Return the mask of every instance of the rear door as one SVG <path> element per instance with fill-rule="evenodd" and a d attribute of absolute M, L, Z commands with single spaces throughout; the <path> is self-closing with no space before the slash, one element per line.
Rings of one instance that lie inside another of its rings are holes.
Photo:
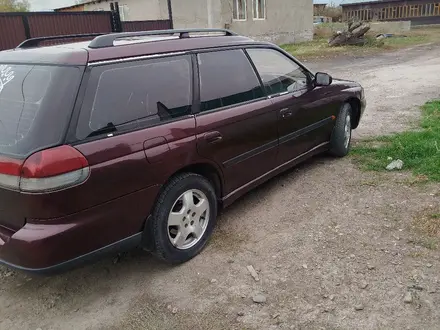
<path fill-rule="evenodd" d="M 308 151 L 314 147 L 329 140 L 333 125 L 334 109 L 331 105 L 332 100 L 326 97 L 321 89 L 312 87 L 312 75 L 297 63 L 278 50 L 270 48 L 254 48 L 247 51 L 259 74 L 269 96 L 277 110 L 278 118 L 279 149 L 278 164 L 282 164 Z"/>
<path fill-rule="evenodd" d="M 183 166 L 192 153 L 196 156 L 195 129 L 195 120 L 192 114 L 192 62 L 191 55 L 180 55 L 176 56 L 155 57 L 127 62 L 92 65 L 89 81 L 75 134 L 75 147 L 85 155 L 91 167 L 90 179 L 83 185 L 87 192 L 86 196 L 88 204 L 97 204 L 152 186 L 161 184 L 177 169 Z"/>
<path fill-rule="evenodd" d="M 229 193 L 271 170 L 275 165 L 278 144 L 277 137 L 277 115 L 274 105 L 267 97 L 255 72 L 244 51 L 239 49 L 201 53 L 197 55 L 200 80 L 200 111 L 196 116 L 197 148 L 200 155 L 215 162 L 222 169 L 225 182 L 225 194 Z"/>

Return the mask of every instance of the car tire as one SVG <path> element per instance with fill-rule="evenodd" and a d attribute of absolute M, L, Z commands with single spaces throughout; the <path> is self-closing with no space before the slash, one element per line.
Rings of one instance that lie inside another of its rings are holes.
<path fill-rule="evenodd" d="M 151 227 L 152 232 L 150 237 L 154 240 L 153 253 L 155 256 L 171 264 L 177 264 L 185 262 L 191 259 L 201 252 L 210 237 L 215 226 L 217 214 L 217 200 L 214 188 L 210 182 L 204 177 L 200 175 L 192 173 L 183 173 L 174 177 L 165 185 L 160 194 L 152 214 L 151 223 Z"/>
<path fill-rule="evenodd" d="M 350 146 L 352 134 L 352 106 L 348 103 L 344 103 L 340 110 L 339 114 L 337 118 L 331 137 L 330 144 L 330 154 L 336 157 L 343 157 L 347 155 L 350 149 Z"/>

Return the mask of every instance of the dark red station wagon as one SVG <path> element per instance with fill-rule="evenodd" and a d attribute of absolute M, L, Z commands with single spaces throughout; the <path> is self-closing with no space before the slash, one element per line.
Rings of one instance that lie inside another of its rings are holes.
<path fill-rule="evenodd" d="M 312 73 L 293 57 L 275 45 L 254 41 L 226 30 L 172 30 L 100 35 L 89 41 L 38 47 L 40 43 L 56 38 L 29 39 L 13 50 L 0 52 L 0 262 L 13 268 L 40 273 L 51 272 L 75 265 L 105 252 L 141 247 L 172 263 L 184 262 L 201 252 L 213 230 L 218 211 L 266 180 L 312 156 L 327 151 L 340 158 L 348 153 L 352 130 L 358 126 L 365 107 L 364 91 L 358 83 L 333 79 L 325 73 Z M 65 35 L 57 42 L 69 40 Z"/>

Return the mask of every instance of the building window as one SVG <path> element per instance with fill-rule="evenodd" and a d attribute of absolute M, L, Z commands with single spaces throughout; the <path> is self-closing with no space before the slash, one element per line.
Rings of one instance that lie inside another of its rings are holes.
<path fill-rule="evenodd" d="M 253 0 L 253 19 L 266 19 L 266 0 Z"/>
<path fill-rule="evenodd" d="M 129 9 L 127 5 L 119 5 L 119 10 L 121 21 L 128 21 L 129 19 Z"/>
<path fill-rule="evenodd" d="M 233 19 L 236 20 L 247 20 L 247 16 L 246 9 L 247 11 L 246 4 L 246 0 L 233 0 Z"/>

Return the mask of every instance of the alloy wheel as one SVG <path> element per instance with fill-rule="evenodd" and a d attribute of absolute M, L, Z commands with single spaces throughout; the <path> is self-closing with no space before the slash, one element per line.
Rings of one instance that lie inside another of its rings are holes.
<path fill-rule="evenodd" d="M 344 145 L 346 149 L 348 148 L 351 138 L 351 116 L 349 113 L 346 118 L 344 130 Z"/>
<path fill-rule="evenodd" d="M 185 250 L 190 248 L 197 244 L 203 236 L 208 226 L 210 218 L 210 206 L 207 196 L 201 191 L 196 189 L 192 189 L 184 192 L 175 202 L 168 217 L 167 229 L 170 241 L 174 247 L 181 250 Z"/>

